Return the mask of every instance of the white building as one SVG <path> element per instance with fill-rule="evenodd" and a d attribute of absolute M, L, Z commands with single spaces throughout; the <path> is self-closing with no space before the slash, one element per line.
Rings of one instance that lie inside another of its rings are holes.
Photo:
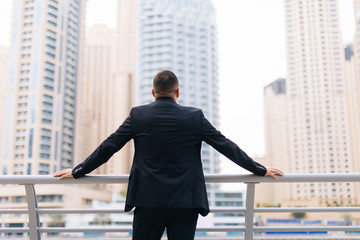
<path fill-rule="evenodd" d="M 360 151 L 359 147 L 360 141 L 360 82 L 356 72 L 356 60 L 353 49 L 353 44 L 349 44 L 345 46 L 345 81 L 346 85 L 348 112 L 350 135 L 351 154 L 354 160 L 353 163 L 353 172 L 356 172 L 360 171 L 360 162 L 358 161 L 360 157 Z M 357 182 L 355 185 L 355 189 L 357 201 L 360 201 L 360 192 L 359 185 Z"/>
<path fill-rule="evenodd" d="M 294 162 L 290 160 L 289 142 L 291 130 L 289 128 L 290 114 L 290 110 L 294 111 L 289 107 L 290 101 L 288 101 L 289 97 L 285 87 L 285 79 L 279 79 L 265 87 L 264 96 L 265 125 L 266 137 L 266 155 L 263 162 L 267 165 L 280 166 L 286 172 L 294 172 L 293 166 Z M 355 63 L 352 44 L 348 44 L 344 50 L 344 76 L 345 106 L 348 110 L 346 126 L 349 130 L 349 153 L 352 157 L 352 168 L 348 170 L 352 172 L 357 172 L 359 168 L 359 163 L 357 160 L 359 155 L 358 142 L 359 144 L 360 120 L 359 82 L 356 79 Z M 281 204 L 281 206 L 301 206 L 305 205 L 309 206 L 330 205 L 350 205 L 350 202 L 345 203 L 340 194 L 339 198 L 332 194 L 332 202 L 323 202 L 323 197 L 314 195 L 310 197 L 305 194 L 297 199 L 293 197 L 291 188 L 295 185 L 299 186 L 298 184 L 290 183 L 284 183 L 282 184 L 261 184 L 257 187 L 256 200 L 259 205 L 274 205 Z M 351 190 L 348 196 L 354 205 L 358 202 L 359 196 L 358 183 L 346 184 L 346 191 Z M 312 219 L 331 219 L 336 220 L 341 218 L 342 214 L 309 213 L 307 216 Z M 334 184 L 331 189 L 321 190 L 329 192 L 335 190 L 341 192 L 345 191 Z M 290 217 L 289 214 L 280 214 L 281 217 Z M 310 135 L 316 135 L 316 133 L 309 131 Z M 260 214 L 264 216 L 271 217 L 266 214 Z"/>
<path fill-rule="evenodd" d="M 338 1 L 286 1 L 285 5 L 286 17 L 287 57 L 287 87 L 289 119 L 289 145 L 291 168 L 292 172 L 326 173 L 345 172 L 355 171 L 350 142 L 348 111 L 344 71 L 344 57 L 339 18 L 339 10 Z M 296 200 L 318 198 L 320 206 L 333 205 L 350 205 L 356 203 L 354 186 L 346 183 L 321 183 L 317 184 L 309 183 L 298 183 L 292 189 L 291 198 Z"/>
<path fill-rule="evenodd" d="M 348 53 L 346 56 L 345 67 L 348 85 L 352 95 L 347 99 L 351 99 L 352 104 L 350 112 L 348 113 L 353 114 L 354 119 L 351 121 L 355 129 L 351 132 L 352 136 L 352 142 L 353 146 L 352 151 L 353 157 L 358 160 L 360 156 L 360 151 L 358 147 L 360 143 L 360 0 L 354 0 L 355 32 L 354 41 L 352 47 L 353 55 L 349 54 L 349 50 L 351 50 L 347 45 Z M 359 161 L 355 161 L 354 163 L 356 171 L 360 171 L 360 165 Z M 357 190 L 357 198 L 360 199 L 360 190 Z"/>
<path fill-rule="evenodd" d="M 101 25 L 86 28 L 85 39 L 85 46 L 82 48 L 84 59 L 82 63 L 78 80 L 76 117 L 76 132 L 77 130 L 75 151 L 76 153 L 76 164 L 82 162 L 104 140 L 107 136 L 111 134 L 113 129 L 109 129 L 109 103 L 112 102 L 109 93 L 113 87 L 112 84 L 112 76 L 115 66 L 115 30 L 109 28 Z M 99 173 L 104 173 L 105 171 L 98 170 Z"/>
<path fill-rule="evenodd" d="M 260 162 L 267 166 L 277 166 L 286 173 L 290 171 L 291 164 L 289 160 L 288 141 L 288 111 L 286 87 L 286 79 L 280 78 L 271 83 L 264 88 L 264 115 L 266 155 Z M 256 186 L 256 197 L 255 201 L 260 204 L 275 205 L 280 203 L 285 199 L 289 199 L 289 184 L 285 183 L 281 184 L 263 183 Z"/>
<path fill-rule="evenodd" d="M 339 21 L 339 7 L 337 1 L 285 1 L 286 26 L 287 72 L 285 97 L 273 96 L 267 91 L 271 103 L 265 106 L 266 117 L 267 151 L 268 159 L 276 162 L 270 163 L 285 167 L 286 172 L 299 173 L 343 173 L 360 171 L 358 161 L 355 155 L 354 147 L 358 148 L 354 142 L 358 141 L 356 116 L 358 116 L 359 110 L 356 101 L 354 74 L 350 56 L 345 60 Z M 277 196 L 271 200 L 288 205 L 293 205 L 336 206 L 341 205 L 346 206 L 358 203 L 356 184 L 344 183 L 297 183 L 291 185 L 291 188 L 285 187 L 274 192 Z M 277 124 L 274 119 L 283 123 Z"/>
<path fill-rule="evenodd" d="M 76 126 L 75 165 L 83 161 L 111 134 L 116 130 L 129 114 L 131 99 L 131 87 L 125 75 L 119 72 L 116 58 L 117 48 L 118 44 L 116 40 L 116 30 L 100 25 L 86 28 L 86 34 L 82 65 L 81 69 L 79 69 L 80 75 L 78 80 Z M 112 160 L 92 172 L 92 174 L 128 174 L 132 157 L 130 150 L 130 143 L 113 156 Z M 126 185 L 106 185 L 107 189 L 111 189 L 115 192 L 126 190 Z"/>
<path fill-rule="evenodd" d="M 3 174 L 2 165 L 4 151 L 3 148 L 5 143 L 4 140 L 5 122 L 6 118 L 7 94 L 7 85 L 9 77 L 9 49 L 3 46 L 0 46 L 0 174 Z"/>
<path fill-rule="evenodd" d="M 57 170 L 72 167 L 73 163 L 73 155 L 76 87 L 79 45 L 81 41 L 84 17 L 85 1 L 69 0 L 27 1 L 13 0 L 13 19 L 11 36 L 9 89 L 6 124 L 3 168 L 5 174 L 49 174 Z"/>

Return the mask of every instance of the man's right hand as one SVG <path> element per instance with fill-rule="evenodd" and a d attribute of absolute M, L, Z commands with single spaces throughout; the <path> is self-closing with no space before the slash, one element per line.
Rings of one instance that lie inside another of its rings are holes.
<path fill-rule="evenodd" d="M 276 180 L 277 180 L 277 177 L 274 175 L 278 175 L 282 176 L 285 174 L 282 171 L 276 168 L 270 167 L 265 167 L 267 168 L 267 172 L 266 172 L 265 176 L 270 176 Z"/>
<path fill-rule="evenodd" d="M 53 174 L 54 177 L 59 177 L 58 180 L 61 180 L 65 178 L 73 178 L 72 171 L 72 169 L 64 169 L 66 170 L 59 171 Z"/>

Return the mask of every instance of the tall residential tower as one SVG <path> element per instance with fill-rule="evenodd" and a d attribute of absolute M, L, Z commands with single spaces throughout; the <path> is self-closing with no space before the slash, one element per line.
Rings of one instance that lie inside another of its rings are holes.
<path fill-rule="evenodd" d="M 287 56 L 287 80 L 286 89 L 288 109 L 289 139 L 289 159 L 291 172 L 322 173 L 334 173 L 355 171 L 350 141 L 348 110 L 344 69 L 344 57 L 339 18 L 339 10 L 338 1 L 331 0 L 327 1 L 292 1 L 285 1 Z M 352 184 L 342 183 L 297 183 L 291 190 L 291 198 L 295 200 L 318 199 L 318 205 L 322 206 L 331 205 L 350 205 L 356 203 L 355 190 Z"/>
<path fill-rule="evenodd" d="M 357 32 L 355 39 L 353 52 L 353 44 L 343 46 L 339 19 L 339 10 L 338 1 L 334 0 L 324 1 L 290 1 L 285 1 L 287 61 L 287 75 L 285 91 L 276 93 L 275 89 L 276 81 L 265 88 L 266 161 L 267 165 L 282 165 L 285 172 L 294 173 L 341 173 L 358 172 L 360 168 L 358 146 L 360 142 L 360 128 L 359 67 L 359 50 L 356 46 L 360 38 Z M 360 196 L 359 183 L 292 183 L 285 184 L 281 187 L 273 186 L 272 194 L 260 199 L 263 203 L 278 204 L 285 206 L 347 206 L 359 204 Z M 333 213 L 329 215 L 310 213 L 311 217 L 316 218 L 321 217 L 325 218 L 340 217 Z M 360 6 L 360 0 L 355 0 L 355 10 Z"/>
<path fill-rule="evenodd" d="M 354 146 L 352 149 L 353 159 L 360 159 L 360 152 L 359 148 L 360 140 L 360 0 L 354 0 L 354 8 L 355 34 L 353 44 L 346 46 L 346 56 L 345 69 L 348 80 L 348 85 L 352 95 L 348 98 L 353 103 L 349 112 L 353 117 L 352 123 L 355 130 L 351 132 L 352 136 L 352 145 Z M 360 171 L 360 160 L 355 162 L 356 171 Z M 360 199 L 360 189 L 357 187 L 357 198 Z"/>
<path fill-rule="evenodd" d="M 286 79 L 280 78 L 271 83 L 264 88 L 264 109 L 265 135 L 266 155 L 261 162 L 268 166 L 280 166 L 284 172 L 290 172 L 290 165 L 288 147 L 288 116 L 286 86 Z M 284 199 L 288 199 L 289 191 L 285 190 L 288 186 L 288 184 L 271 184 L 263 183 L 256 187 L 256 200 L 261 204 L 280 204 Z"/>
<path fill-rule="evenodd" d="M 118 72 L 119 66 L 117 65 L 116 56 L 117 43 L 116 38 L 116 30 L 100 25 L 96 25 L 86 29 L 86 35 L 83 55 L 84 59 L 82 68 L 79 69 L 80 75 L 78 83 L 77 98 L 77 108 L 75 158 L 75 165 L 83 161 L 112 133 L 116 130 L 128 115 L 130 106 L 130 88 L 126 77 Z M 129 167 L 132 156 L 129 149 L 131 144 L 129 144 L 113 156 L 113 160 L 93 171 L 92 173 L 105 174 L 124 174 L 129 173 Z M 124 190 L 126 186 L 117 184 L 118 185 L 106 185 L 107 189 L 117 192 Z"/>
<path fill-rule="evenodd" d="M 9 92 L 7 108 L 4 154 L 4 158 L 1 164 L 3 168 L 2 174 L 48 174 L 60 169 L 69 168 L 73 166 L 75 106 L 76 92 L 77 71 L 79 56 L 79 47 L 82 40 L 82 33 L 84 21 L 85 1 L 75 0 L 53 0 L 39 1 L 31 0 L 25 1 L 13 0 L 13 18 L 11 36 Z"/>
<path fill-rule="evenodd" d="M 115 65 L 116 48 L 115 45 L 115 30 L 101 25 L 97 25 L 86 29 L 83 51 L 84 60 L 82 62 L 82 67 L 79 71 L 80 75 L 78 79 L 77 100 L 77 109 L 76 130 L 75 165 L 81 162 L 95 150 L 102 141 L 116 129 L 116 125 L 110 128 L 109 124 L 111 116 L 110 105 L 114 102 L 111 98 L 111 92 L 114 87 L 112 82 Z M 106 174 L 105 165 L 95 171 L 95 172 Z"/>
<path fill-rule="evenodd" d="M 0 46 L 0 173 L 2 173 L 3 172 L 2 167 L 3 169 L 3 165 L 1 163 L 2 158 L 3 160 L 4 154 L 4 150 L 3 148 L 5 143 L 4 140 L 5 122 L 7 101 L 7 87 L 9 79 L 9 51 L 8 47 Z"/>

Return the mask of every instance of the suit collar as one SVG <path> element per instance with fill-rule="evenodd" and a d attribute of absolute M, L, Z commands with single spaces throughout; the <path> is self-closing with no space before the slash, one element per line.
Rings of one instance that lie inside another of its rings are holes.
<path fill-rule="evenodd" d="M 160 97 L 155 100 L 157 101 L 161 101 L 174 102 L 175 104 L 175 100 L 173 98 L 169 97 Z"/>

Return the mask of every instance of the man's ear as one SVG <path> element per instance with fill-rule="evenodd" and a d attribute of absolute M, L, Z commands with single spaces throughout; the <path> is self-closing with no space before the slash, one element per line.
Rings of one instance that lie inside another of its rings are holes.
<path fill-rule="evenodd" d="M 152 94 L 155 99 L 155 93 L 153 88 L 152 90 Z"/>
<path fill-rule="evenodd" d="M 179 87 L 176 92 L 176 96 L 178 99 L 180 94 L 179 91 Z"/>

